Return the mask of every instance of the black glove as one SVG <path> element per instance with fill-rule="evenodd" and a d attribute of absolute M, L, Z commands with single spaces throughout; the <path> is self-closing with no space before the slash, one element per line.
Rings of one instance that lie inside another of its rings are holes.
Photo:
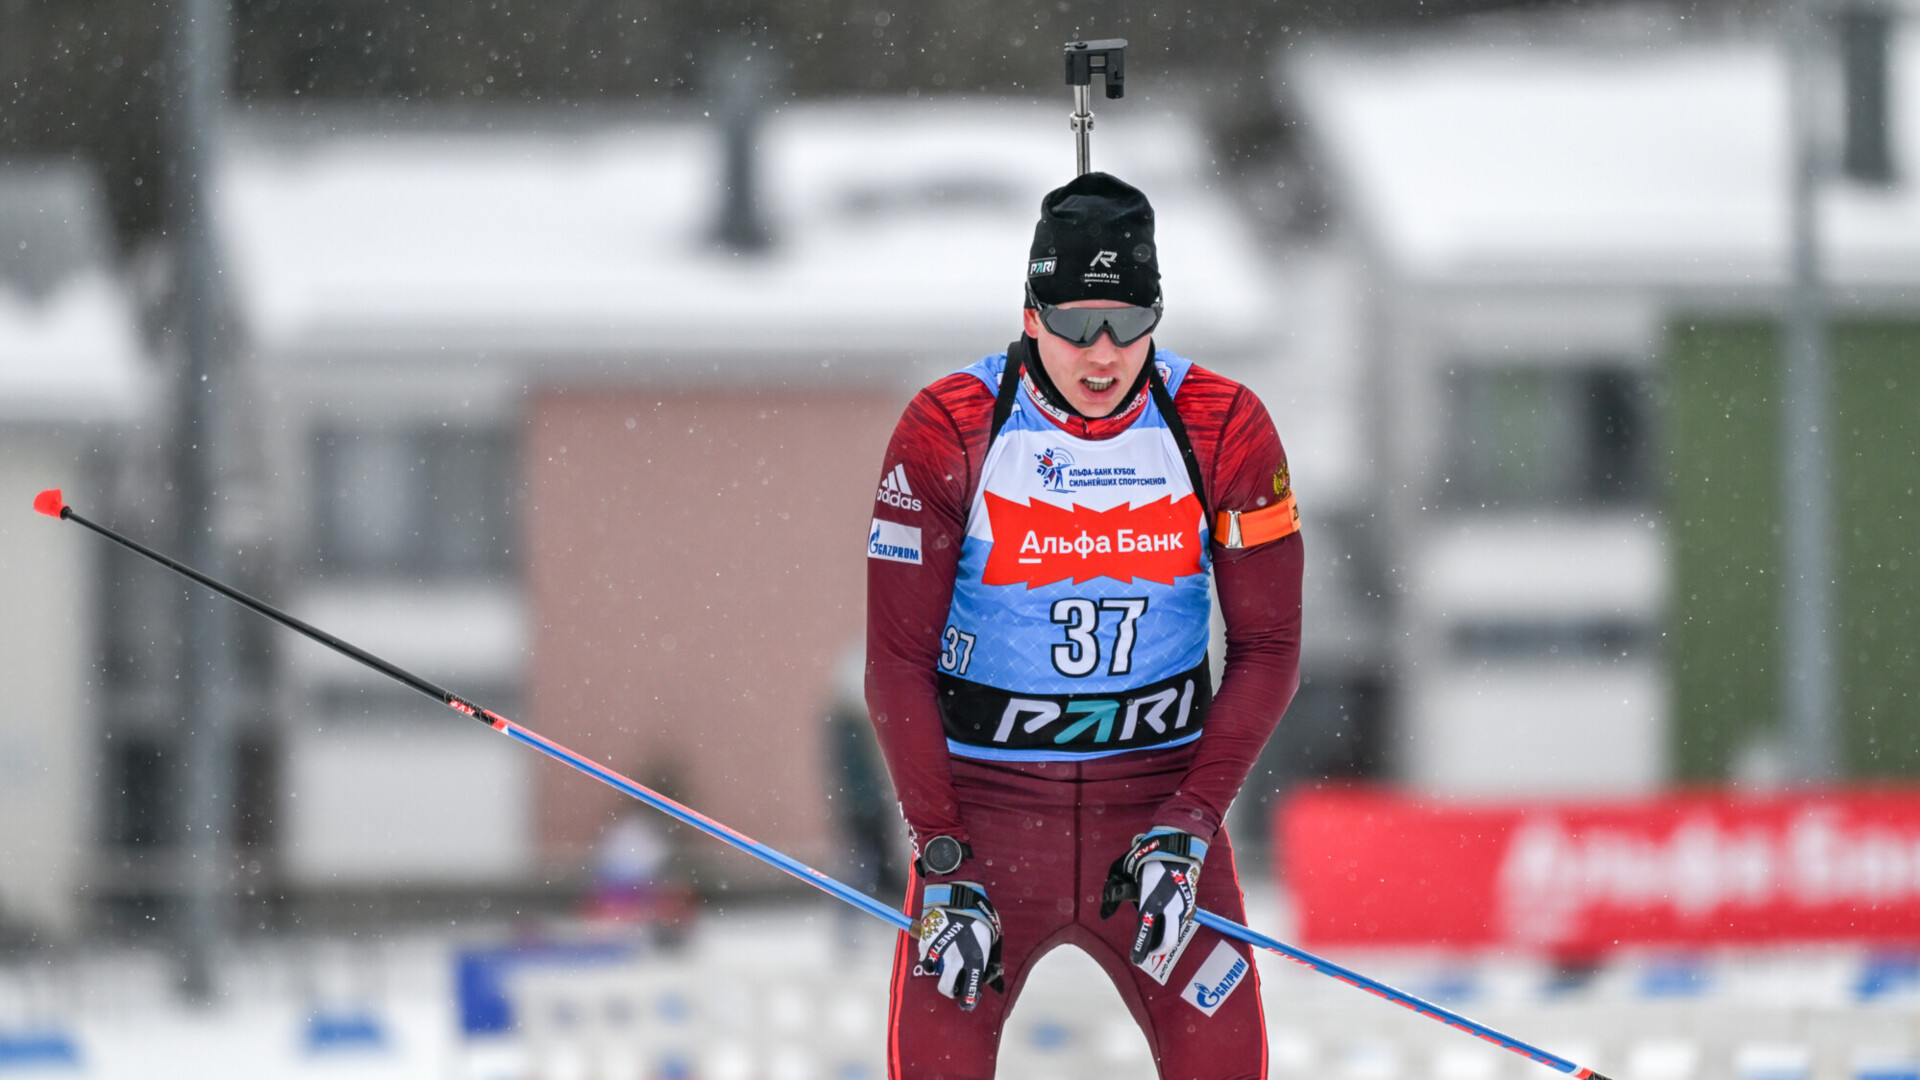
<path fill-rule="evenodd" d="M 1140 919 L 1130 960 L 1164 985 L 1194 931 L 1198 878 L 1208 845 L 1192 834 L 1159 826 L 1135 838 L 1131 849 L 1113 863 L 1103 890 L 1101 918 L 1111 917 L 1123 901 L 1134 900 Z"/>
<path fill-rule="evenodd" d="M 938 977 L 940 993 L 956 1000 L 962 1010 L 974 1009 L 983 983 L 1004 993 L 1000 921 L 982 886 L 967 881 L 928 885 L 923 892 L 923 909 L 913 928 L 920 957 L 913 974 Z"/>

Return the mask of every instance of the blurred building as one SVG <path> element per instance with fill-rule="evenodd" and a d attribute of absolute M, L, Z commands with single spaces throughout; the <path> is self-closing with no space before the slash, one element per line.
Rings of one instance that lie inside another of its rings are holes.
<path fill-rule="evenodd" d="M 0 509 L 0 680 L 9 695 L 0 730 L 0 941 L 27 933 L 61 938 L 84 924 L 79 899 L 100 873 L 98 836 L 111 825 L 98 814 L 100 755 L 111 730 L 95 644 L 103 546 L 27 510 L 36 492 L 55 486 L 73 492 L 102 486 L 122 430 L 138 412 L 147 379 L 134 305 L 111 268 L 112 241 L 96 177 L 71 162 L 12 161 L 0 165 Z"/>
<path fill-rule="evenodd" d="M 844 842 L 832 835 L 826 725 L 839 660 L 864 634 L 864 547 L 883 445 L 911 392 L 1016 337 L 1024 260 L 1040 195 L 1072 175 L 1067 106 L 900 102 L 782 107 L 733 140 L 699 117 L 493 112 L 484 117 L 269 114 L 247 116 L 222 161 L 216 202 L 248 375 L 265 419 L 269 516 L 281 559 L 274 595 L 303 618 L 494 708 L 801 859 L 829 866 Z M 277 647 L 281 778 L 273 862 L 289 890 L 310 895 L 578 884 L 624 798 L 307 643 L 285 638 Z M 1161 342 L 1231 375 L 1265 379 L 1277 362 L 1275 270 L 1210 172 L 1192 119 L 1129 100 L 1104 109 L 1093 160 L 1145 187 L 1157 204 L 1169 309 Z M 756 884 L 770 873 L 701 837 L 684 845 L 706 883 Z M 760 178 L 727 194 L 723 177 Z"/>
<path fill-rule="evenodd" d="M 1782 513 L 1777 359 L 1788 264 L 1786 67 L 1773 43 L 1528 43 L 1512 34 L 1495 39 L 1301 47 L 1280 69 L 1334 214 L 1328 237 L 1300 260 L 1308 333 L 1359 374 L 1366 514 L 1379 524 L 1389 633 L 1376 646 L 1393 673 L 1394 769 L 1420 789 L 1441 793 L 1642 791 L 1673 778 L 1712 779 L 1759 768 L 1779 713 L 1779 534 Z M 1920 202 L 1912 184 L 1911 147 L 1920 146 L 1920 38 L 1903 30 L 1891 40 L 1892 79 L 1851 78 L 1849 140 L 1882 138 L 1878 155 L 1849 141 L 1819 194 L 1830 304 L 1840 734 L 1852 775 L 1911 775 L 1920 768 L 1920 606 L 1920 456 L 1913 439 L 1920 406 Z"/>

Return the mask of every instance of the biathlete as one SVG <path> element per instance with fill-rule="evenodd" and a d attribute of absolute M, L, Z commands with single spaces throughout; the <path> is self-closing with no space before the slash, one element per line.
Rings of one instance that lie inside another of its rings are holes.
<path fill-rule="evenodd" d="M 915 860 L 906 909 L 917 921 L 896 950 L 890 1020 L 892 1078 L 992 1078 L 1003 1022 L 1035 960 L 1059 945 L 1078 945 L 1103 966 L 1146 1035 L 1162 1078 L 1264 1077 L 1267 1057 L 1258 986 L 1246 948 L 1194 923 L 1196 906 L 1245 922 L 1231 847 L 1220 822 L 1298 686 L 1302 543 L 1283 449 L 1267 411 L 1250 390 L 1153 344 L 1162 309 L 1152 206 L 1138 189 L 1096 171 L 1046 195 L 1027 264 L 1023 336 L 1006 350 L 923 388 L 906 409 L 887 448 L 869 540 L 866 702 L 913 838 Z M 1209 578 L 1216 582 L 1225 625 L 1225 674 L 1211 686 Z"/>

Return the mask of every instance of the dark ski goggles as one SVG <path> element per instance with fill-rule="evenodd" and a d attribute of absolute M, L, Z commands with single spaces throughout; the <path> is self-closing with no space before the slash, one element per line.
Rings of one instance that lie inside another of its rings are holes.
<path fill-rule="evenodd" d="M 1123 307 L 1085 307 L 1067 308 L 1035 302 L 1041 322 L 1054 334 L 1081 348 L 1091 346 L 1104 331 L 1118 347 L 1127 346 L 1150 334 L 1162 317 L 1162 304 L 1157 301 L 1150 307 L 1128 305 Z"/>

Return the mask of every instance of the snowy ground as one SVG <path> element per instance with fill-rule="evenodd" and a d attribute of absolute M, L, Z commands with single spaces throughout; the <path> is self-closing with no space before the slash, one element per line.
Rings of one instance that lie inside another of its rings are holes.
<path fill-rule="evenodd" d="M 411 934 L 372 939 L 284 940 L 247 946 L 226 959 L 221 1000 L 200 1009 L 177 1002 L 164 960 L 146 953 L 105 954 L 0 969 L 0 1077 L 220 1078 L 401 1077 L 437 1080 L 876 1080 L 884 1075 L 884 1027 L 890 934 L 880 923 L 853 922 L 821 904 L 797 937 L 768 909 L 708 915 L 682 950 L 669 954 L 607 946 L 608 937 L 566 928 L 510 954 L 511 935 Z M 1897 1080 L 1920 1079 L 1920 967 L 1913 958 L 1831 948 L 1761 953 L 1621 956 L 1588 979 L 1570 980 L 1529 958 L 1344 953 L 1333 958 L 1623 1080 L 1793 1080 L 1798 1077 Z M 1551 1071 L 1273 956 L 1260 959 L 1274 1077 L 1487 1080 L 1554 1075 Z M 1015 1012 L 1003 1045 L 1000 1076 L 1033 1080 L 1151 1078 L 1145 1045 L 1097 968 L 1079 953 L 1059 952 L 1044 961 Z M 510 1032 L 475 1035 L 462 1030 L 484 1016 L 486 974 L 492 974 L 515 1015 Z M 1270 896 L 1253 896 L 1250 922 L 1285 929 L 1285 909 Z"/>

